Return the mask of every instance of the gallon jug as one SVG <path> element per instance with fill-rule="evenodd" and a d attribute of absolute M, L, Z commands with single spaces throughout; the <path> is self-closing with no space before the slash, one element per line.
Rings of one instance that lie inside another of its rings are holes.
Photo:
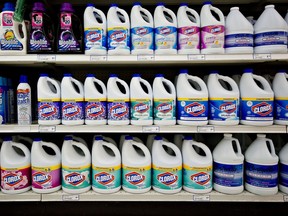
<path fill-rule="evenodd" d="M 159 125 L 175 125 L 176 123 L 176 116 L 175 118 L 176 110 L 176 91 L 174 86 L 172 82 L 167 79 L 164 78 L 163 74 L 157 74 L 153 82 L 153 89 L 154 111 L 154 124 Z M 168 91 L 166 90 L 165 86 L 167 87 Z"/>
<path fill-rule="evenodd" d="M 30 125 L 32 124 L 32 120 L 31 101 L 31 89 L 29 83 L 28 85 L 28 80 L 27 76 L 23 75 L 21 75 L 20 78 L 20 82 L 17 88 L 17 109 L 18 125 Z"/>
<path fill-rule="evenodd" d="M 232 7 L 226 19 L 225 32 L 225 52 L 228 53 L 253 53 L 253 35 L 254 31 L 253 26 L 244 16 L 239 10 L 239 7 Z"/>
<path fill-rule="evenodd" d="M 130 16 L 131 20 L 131 54 L 142 55 L 150 55 L 154 53 L 154 23 L 153 18 L 151 14 L 147 9 L 143 8 L 139 2 L 135 3 L 134 3 L 133 7 L 132 7 Z"/>
<path fill-rule="evenodd" d="M 178 54 L 199 54 L 200 52 L 200 18 L 197 12 L 194 10 L 188 7 L 188 5 L 184 3 L 182 3 L 179 8 L 177 12 L 178 30 Z"/>
<path fill-rule="evenodd" d="M 24 144 L 20 143 L 13 142 L 11 137 L 7 137 L 2 144 L 1 149 L 1 189 L 2 192 L 8 194 L 17 194 L 25 192 L 31 189 L 31 175 L 30 152 L 28 148 Z"/>
<path fill-rule="evenodd" d="M 56 144 L 49 142 L 45 142 L 40 138 L 35 138 L 32 145 L 31 154 L 32 178 L 32 190 L 37 193 L 51 193 L 60 190 L 61 186 L 61 153 L 59 148 Z M 47 152 L 47 147 L 50 148 Z"/>
<path fill-rule="evenodd" d="M 153 143 L 152 152 L 152 168 L 153 166 L 152 175 L 152 181 L 153 189 L 157 192 L 167 194 L 171 194 L 180 192 L 182 188 L 182 156 L 180 151 L 178 147 L 172 143 L 163 141 L 162 137 L 156 136 Z M 168 154 L 164 147 L 172 149 L 173 154 Z"/>
<path fill-rule="evenodd" d="M 86 192 L 90 190 L 91 186 L 90 174 L 91 170 L 91 155 L 86 145 L 82 143 L 73 140 L 72 136 L 66 136 L 63 143 L 62 150 L 62 190 L 67 193 L 74 194 L 78 194 Z"/>
<path fill-rule="evenodd" d="M 204 2 L 200 13 L 201 27 L 201 53 L 204 54 L 224 54 L 225 50 L 224 49 L 224 44 L 225 40 L 224 36 L 225 32 L 225 21 L 223 13 L 217 8 L 212 6 L 210 2 Z M 215 12 L 219 17 L 219 20 L 215 18 L 211 11 Z"/>
<path fill-rule="evenodd" d="M 86 78 L 84 83 L 85 103 L 85 124 L 90 125 L 105 125 L 107 122 L 107 114 L 106 110 L 107 102 L 107 92 L 105 84 L 100 80 L 95 78 L 94 74 L 88 74 Z M 96 84 L 100 87 L 100 91 L 97 89 Z"/>
<path fill-rule="evenodd" d="M 158 135 L 155 134 L 150 134 L 147 136 L 146 145 L 152 155 L 152 149 L 155 137 Z M 166 138 L 162 137 L 162 138 L 165 142 L 169 142 Z"/>
<path fill-rule="evenodd" d="M 237 85 L 235 81 L 231 78 L 227 76 L 218 75 L 218 71 L 212 71 L 208 77 L 207 84 L 208 89 L 209 93 L 209 124 L 220 125 L 239 125 L 239 90 Z M 221 80 L 226 82 L 226 87 L 220 84 Z"/>
<path fill-rule="evenodd" d="M 94 7 L 94 4 L 87 4 L 87 6 L 84 12 L 84 37 L 85 55 L 106 55 L 107 53 L 107 28 L 106 30 L 107 23 L 105 14 L 100 10 Z"/>
<path fill-rule="evenodd" d="M 131 136 L 126 136 L 125 141 L 122 148 L 122 186 L 124 190 L 130 193 L 143 193 L 148 192 L 151 188 L 151 155 L 147 147 L 143 143 L 135 142 Z"/>
<path fill-rule="evenodd" d="M 258 126 L 265 126 L 273 124 L 273 110 L 274 94 L 267 80 L 260 76 L 253 74 L 253 69 L 245 69 L 243 74 L 240 80 L 240 85 L 239 85 L 241 97 L 241 124 Z M 258 83 L 255 82 L 258 81 Z"/>
<path fill-rule="evenodd" d="M 130 22 L 129 17 L 126 11 L 120 8 L 119 8 L 117 4 L 111 4 L 110 8 L 109 8 L 107 16 L 108 39 L 108 55 L 129 55 L 130 53 Z"/>
<path fill-rule="evenodd" d="M 199 142 L 193 141 L 191 136 L 185 136 L 182 147 L 183 167 L 183 189 L 189 192 L 194 193 L 207 193 L 211 192 L 212 188 L 212 162 L 213 164 L 212 155 L 210 149 L 204 144 Z M 200 155 L 200 154 L 196 152 L 194 146 L 196 146 L 204 151 L 204 155 Z"/>
<path fill-rule="evenodd" d="M 130 142 L 130 140 L 127 140 L 125 139 L 126 137 L 127 136 L 131 137 L 129 136 L 131 135 L 125 134 L 120 136 L 119 147 L 120 152 L 122 152 L 122 149 L 125 141 L 126 143 L 127 141 Z M 133 140 L 134 141 L 139 143 L 143 143 L 143 142 L 140 138 L 133 136 L 131 136 Z"/>
<path fill-rule="evenodd" d="M 113 74 L 111 74 L 108 80 L 107 87 L 107 97 L 108 103 L 107 107 L 108 113 L 108 125 L 128 125 L 130 121 L 129 118 L 129 111 L 130 107 L 129 98 L 129 87 L 127 83 L 123 80 L 119 79 L 117 75 Z M 126 92 L 123 92 L 119 89 L 118 84 L 122 85 L 124 87 L 125 91 Z"/>
<path fill-rule="evenodd" d="M 41 125 L 57 125 L 61 123 L 60 115 L 61 111 L 61 106 L 60 102 L 61 98 L 61 91 L 59 82 L 49 77 L 48 78 L 48 74 L 40 74 L 40 78 L 38 79 L 37 86 L 38 111 L 38 124 Z"/>
<path fill-rule="evenodd" d="M 281 150 L 279 154 L 280 161 L 279 174 L 279 190 L 287 194 L 288 194 L 288 144 L 286 144 Z"/>
<path fill-rule="evenodd" d="M 93 137 L 93 141 L 91 142 L 93 142 L 97 139 L 99 138 L 96 137 L 102 137 L 100 138 L 99 139 L 103 138 L 101 139 L 106 142 L 111 143 L 117 147 L 118 147 L 117 142 L 116 144 L 115 140 L 110 137 L 105 136 L 101 135 L 96 135 Z"/>
<path fill-rule="evenodd" d="M 176 86 L 177 90 L 177 123 L 181 125 L 206 125 L 208 122 L 208 90 L 203 80 L 198 77 L 189 75 L 187 69 L 181 69 L 178 77 Z"/>
<path fill-rule="evenodd" d="M 165 7 L 166 6 L 162 3 L 158 3 L 156 7 L 154 12 L 155 34 L 155 54 L 160 54 L 164 55 L 169 54 L 177 54 L 177 20 L 176 16 L 173 11 Z"/>
<path fill-rule="evenodd" d="M 82 83 L 77 80 L 73 78 L 71 74 L 64 74 L 64 76 L 61 83 L 61 90 L 62 112 L 62 124 L 67 125 L 79 125 L 84 124 L 84 112 L 83 108 L 84 108 L 83 104 L 84 100 L 84 88 Z M 79 90 L 76 89 L 74 85 L 76 85 L 78 89 Z"/>
<path fill-rule="evenodd" d="M 239 143 L 238 139 L 232 137 L 232 134 L 224 134 L 224 138 L 220 141 L 214 149 L 213 152 L 213 186 L 216 191 L 227 194 L 238 194 L 242 192 L 244 188 L 243 183 L 243 165 L 244 157 L 241 151 L 240 143 Z"/>
<path fill-rule="evenodd" d="M 113 193 L 119 191 L 121 187 L 121 157 L 120 152 L 114 144 L 104 141 L 101 136 L 96 136 L 93 144 L 92 151 L 92 188 L 95 192 L 102 193 Z"/>
<path fill-rule="evenodd" d="M 272 140 L 266 138 L 266 135 L 262 134 L 257 134 L 257 138 L 248 148 L 245 153 L 245 189 L 250 192 L 259 195 L 275 195 L 278 191 L 278 161 L 279 161 L 278 157 L 275 153 L 274 145 Z"/>
<path fill-rule="evenodd" d="M 152 125 L 153 123 L 153 94 L 151 86 L 149 82 L 141 78 L 142 77 L 138 74 L 134 74 L 132 79 L 131 80 L 130 84 L 130 88 L 131 116 L 131 124 L 134 125 Z M 147 92 L 143 89 L 142 85 L 143 85 L 147 88 Z"/>

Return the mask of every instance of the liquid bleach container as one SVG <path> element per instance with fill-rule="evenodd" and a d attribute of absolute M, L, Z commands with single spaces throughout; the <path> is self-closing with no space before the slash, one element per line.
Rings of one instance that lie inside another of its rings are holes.
<path fill-rule="evenodd" d="M 218 75 L 218 71 L 213 71 L 208 75 L 207 85 L 209 93 L 209 124 L 218 125 L 239 125 L 239 90 L 237 85 L 235 81 L 231 78 L 227 76 Z M 226 82 L 226 86 L 221 85 L 221 80 Z"/>
<path fill-rule="evenodd" d="M 32 190 L 37 193 L 51 193 L 60 190 L 61 186 L 61 153 L 59 147 L 53 143 L 49 142 L 45 142 L 40 138 L 35 138 L 32 145 L 31 154 L 32 178 Z M 47 147 L 50 148 L 50 151 L 46 151 Z"/>
<path fill-rule="evenodd" d="M 84 104 L 83 106 L 84 98 L 84 88 L 82 83 L 77 80 L 73 78 L 71 74 L 64 74 L 61 84 L 62 116 L 62 124 L 67 125 L 79 125 L 84 124 Z M 79 90 L 76 89 L 74 85 L 76 85 L 78 89 Z"/>
<path fill-rule="evenodd" d="M 122 152 L 122 148 L 124 144 L 124 142 L 130 142 L 130 140 L 127 140 L 125 139 L 127 135 L 128 136 L 130 137 L 130 135 L 124 134 L 120 136 L 119 147 L 120 152 Z M 140 138 L 133 136 L 131 136 L 133 141 L 140 143 L 144 143 L 143 142 Z"/>
<path fill-rule="evenodd" d="M 149 11 L 147 9 L 143 8 L 139 2 L 138 2 L 133 5 L 130 16 L 131 20 L 131 54 L 142 55 L 146 55 L 144 54 L 150 55 L 154 53 L 154 22 L 153 17 Z"/>
<path fill-rule="evenodd" d="M 125 141 L 122 148 L 122 186 L 124 190 L 130 193 L 138 193 L 136 194 L 148 192 L 151 188 L 151 155 L 147 147 L 143 143 L 135 142 L 131 136 L 126 136 Z"/>
<path fill-rule="evenodd" d="M 150 134 L 147 136 L 146 145 L 152 155 L 152 149 L 155 137 L 158 135 L 155 134 Z M 163 140 L 167 142 L 169 142 L 166 138 L 162 137 Z"/>
<path fill-rule="evenodd" d="M 88 74 L 86 78 L 84 83 L 85 109 L 85 124 L 90 125 L 105 125 L 107 122 L 107 110 L 106 112 L 107 104 L 107 90 L 105 85 L 101 80 L 97 79 L 96 79 L 94 74 Z M 96 83 L 100 88 L 101 89 L 96 88 Z"/>
<path fill-rule="evenodd" d="M 188 5 L 184 3 L 182 3 L 179 8 L 177 12 L 178 32 L 178 54 L 199 54 L 200 52 L 200 17 L 196 11 L 188 7 Z"/>
<path fill-rule="evenodd" d="M 114 144 L 104 141 L 102 136 L 96 136 L 93 143 L 92 152 L 92 188 L 95 192 L 102 193 L 114 193 L 120 190 L 121 186 L 121 157 L 120 152 Z"/>
<path fill-rule="evenodd" d="M 1 192 L 8 194 L 16 194 L 23 193 L 31 189 L 31 165 L 30 152 L 28 148 L 24 144 L 20 143 L 13 142 L 11 137 L 4 138 L 1 148 L 1 164 Z"/>
<path fill-rule="evenodd" d="M 239 10 L 239 7 L 232 7 L 226 19 L 225 32 L 225 52 L 228 53 L 253 53 L 253 35 L 254 31 L 253 26 L 243 15 Z"/>
<path fill-rule="evenodd" d="M 281 150 L 279 154 L 280 161 L 279 168 L 279 190 L 287 194 L 288 194 L 288 144 L 286 144 Z"/>
<path fill-rule="evenodd" d="M 224 36 L 225 32 L 225 21 L 223 13 L 217 8 L 212 6 L 210 2 L 204 2 L 200 13 L 201 27 L 201 54 L 224 54 L 225 50 L 224 49 L 224 44 L 225 40 Z M 212 11 L 214 12 L 219 16 L 219 20 L 215 18 L 215 16 L 210 12 Z"/>
<path fill-rule="evenodd" d="M 279 161 L 278 157 L 275 153 L 274 145 L 272 140 L 266 138 L 266 135 L 262 134 L 257 134 L 257 138 L 248 148 L 245 153 L 245 189 L 250 192 L 259 195 L 275 195 L 278 191 L 278 161 Z"/>
<path fill-rule="evenodd" d="M 213 167 L 213 186 L 216 191 L 227 194 L 238 194 L 242 192 L 244 188 L 243 183 L 243 165 L 244 157 L 241 151 L 240 143 L 239 143 L 238 139 L 232 137 L 232 134 L 224 134 L 224 138 L 217 144 L 213 151 L 213 162 L 214 160 Z"/>
<path fill-rule="evenodd" d="M 169 54 L 177 54 L 177 20 L 176 16 L 173 11 L 165 7 L 163 3 L 159 3 L 156 7 L 154 12 L 155 34 L 155 54 L 160 54 L 164 55 Z"/>
<path fill-rule="evenodd" d="M 274 94 L 268 82 L 265 78 L 253 74 L 253 69 L 245 69 L 243 74 L 240 80 L 240 85 L 239 85 L 241 97 L 241 124 L 247 125 L 262 126 L 273 125 L 273 112 Z"/>
<path fill-rule="evenodd" d="M 206 125 L 208 122 L 208 90 L 203 80 L 198 77 L 189 75 L 187 69 L 181 69 L 178 77 L 176 86 L 177 90 L 177 123 L 181 125 Z"/>

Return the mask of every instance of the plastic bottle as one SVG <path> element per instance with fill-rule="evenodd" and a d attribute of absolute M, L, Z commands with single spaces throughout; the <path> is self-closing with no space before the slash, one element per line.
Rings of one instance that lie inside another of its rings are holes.
<path fill-rule="evenodd" d="M 62 124 L 67 125 L 79 125 L 84 124 L 84 88 L 82 83 L 77 80 L 73 78 L 71 74 L 64 74 L 64 76 L 61 83 L 61 90 L 62 112 Z M 78 88 L 78 91 L 74 86 L 75 84 Z"/>
<path fill-rule="evenodd" d="M 210 2 L 204 2 L 200 13 L 201 27 L 201 53 L 204 54 L 224 54 L 225 50 L 224 49 L 224 44 L 225 40 L 224 36 L 225 32 L 225 21 L 223 13 L 217 8 L 212 6 Z M 211 11 L 215 12 L 219 17 L 219 20 L 215 18 Z"/>
<path fill-rule="evenodd" d="M 166 6 L 162 3 L 158 3 L 156 7 L 154 12 L 155 34 L 155 54 L 160 54 L 164 55 L 169 54 L 177 54 L 177 20 L 176 16 L 173 11 L 165 7 Z"/>
<path fill-rule="evenodd" d="M 111 5 L 108 11 L 107 17 L 108 39 L 107 37 L 108 43 L 108 55 L 129 55 L 130 53 L 130 22 L 129 17 L 126 11 L 120 8 L 119 8 L 117 4 L 111 4 Z"/>
<path fill-rule="evenodd" d="M 45 142 L 40 138 L 35 138 L 32 145 L 31 154 L 32 178 L 32 190 L 37 193 L 51 193 L 60 190 L 61 186 L 61 153 L 59 147 L 53 143 L 49 142 Z M 50 148 L 51 154 L 46 149 L 47 147 Z"/>
<path fill-rule="evenodd" d="M 131 80 L 130 85 L 130 91 L 131 113 L 131 124 L 134 125 L 152 125 L 153 123 L 153 92 L 151 86 L 149 82 L 141 78 L 142 77 L 138 74 L 134 74 Z M 143 88 L 142 85 L 146 86 L 147 90 L 146 92 Z"/>
<path fill-rule="evenodd" d="M 12 79 L 10 78 L 6 79 L 8 80 L 8 93 L 7 100 L 8 98 L 7 106 L 8 112 L 7 110 L 8 118 L 8 122 L 13 124 L 14 122 L 15 124 L 15 94 L 14 96 L 15 92 L 12 84 Z"/>
<path fill-rule="evenodd" d="M 287 194 L 288 194 L 288 144 L 286 144 L 281 150 L 279 154 L 280 161 L 279 168 L 279 190 Z"/>
<path fill-rule="evenodd" d="M 159 125 L 175 125 L 176 123 L 176 116 L 175 118 L 176 110 L 176 91 L 174 86 L 172 82 L 167 79 L 164 78 L 163 74 L 157 74 L 154 80 L 153 85 L 153 89 L 154 111 L 154 124 Z M 164 85 L 166 85 L 168 90 L 168 92 L 166 89 Z"/>
<path fill-rule="evenodd" d="M 275 195 L 278 191 L 278 161 L 279 161 L 278 157 L 275 153 L 274 145 L 272 140 L 266 138 L 266 135 L 262 134 L 257 134 L 257 138 L 248 148 L 245 153 L 245 189 L 250 192 L 255 194 L 262 195 Z"/>
<path fill-rule="evenodd" d="M 283 18 L 275 9 L 274 5 L 266 5 L 265 9 L 256 22 L 254 26 L 254 47 L 255 45 L 254 53 L 287 53 L 287 38 L 288 28 L 287 24 Z"/>
<path fill-rule="evenodd" d="M 147 136 L 146 145 L 152 155 L 152 149 L 155 137 L 158 135 L 155 134 L 150 134 Z M 161 138 L 166 142 L 169 142 L 168 139 L 167 139 L 164 137 Z"/>
<path fill-rule="evenodd" d="M 17 108 L 18 124 L 21 125 L 30 125 L 32 122 L 31 103 L 31 89 L 29 83 L 28 85 L 28 81 L 27 76 L 21 75 L 20 78 L 20 82 L 17 88 Z"/>
<path fill-rule="evenodd" d="M 119 79 L 117 75 L 113 74 L 111 74 L 108 80 L 107 87 L 107 97 L 108 103 L 107 107 L 108 113 L 108 125 L 128 125 L 130 121 L 129 118 L 129 109 L 130 111 L 129 102 L 129 87 L 127 83 L 123 80 Z M 123 92 L 119 89 L 118 84 L 120 84 L 125 88 L 125 92 Z"/>
<path fill-rule="evenodd" d="M 7 137 L 2 144 L 1 149 L 1 189 L 3 193 L 10 194 L 17 194 L 25 192 L 31 189 L 31 171 L 30 156 L 30 152 L 28 148 L 24 144 L 20 143 L 13 142 L 11 137 Z"/>
<path fill-rule="evenodd" d="M 206 125 L 208 122 L 208 90 L 203 80 L 198 77 L 189 75 L 187 69 L 181 69 L 178 77 L 176 87 L 177 91 L 177 123 L 181 125 Z M 193 86 L 191 83 L 189 82 L 193 82 Z"/>
<path fill-rule="evenodd" d="M 149 11 L 147 9 L 143 8 L 139 2 L 135 3 L 134 2 L 131 12 L 130 16 L 131 20 L 131 54 L 142 55 L 146 55 L 144 54 L 150 55 L 154 53 L 154 22 L 153 17 Z"/>
<path fill-rule="evenodd" d="M 253 74 L 253 69 L 245 69 L 243 74 L 240 80 L 240 85 L 239 85 L 241 97 L 241 124 L 259 126 L 271 125 L 273 124 L 274 98 L 274 94 L 267 80 L 260 76 Z M 260 85 L 255 82 L 257 81 Z"/>
<path fill-rule="evenodd" d="M 7 97 L 5 90 L 5 87 L 4 78 L 2 77 L 0 77 L 0 124 L 6 124 L 7 112 L 6 108 L 7 104 L 6 105 Z"/>
<path fill-rule="evenodd" d="M 179 8 L 177 12 L 178 32 L 178 54 L 199 54 L 200 52 L 200 17 L 196 11 L 188 7 L 188 5 L 184 3 L 182 3 Z"/>
<path fill-rule="evenodd" d="M 147 147 L 143 143 L 135 142 L 131 136 L 126 136 L 125 141 L 122 148 L 122 186 L 124 190 L 130 193 L 143 193 L 148 192 L 151 188 L 151 155 Z M 138 148 L 138 150 L 135 149 Z"/>
<path fill-rule="evenodd" d="M 101 136 L 96 136 L 93 144 L 92 151 L 92 188 L 95 192 L 102 193 L 113 193 L 119 191 L 121 187 L 121 157 L 120 152 L 114 144 L 104 141 Z M 106 150 L 109 149 L 109 151 Z"/>
<path fill-rule="evenodd" d="M 232 134 L 224 134 L 224 138 L 217 144 L 213 151 L 213 162 L 214 160 L 213 167 L 213 186 L 216 191 L 227 194 L 238 194 L 242 192 L 244 188 L 243 183 L 243 165 L 244 157 L 241 151 L 240 143 L 239 143 L 238 139 L 232 137 Z"/>
<path fill-rule="evenodd" d="M 93 4 L 88 3 L 86 8 L 84 12 L 84 39 L 85 51 L 85 55 L 106 55 L 107 53 L 107 22 L 105 14 L 100 10 L 96 8 L 95 8 L 94 4 Z"/>
<path fill-rule="evenodd" d="M 94 74 L 88 74 L 85 80 L 84 86 L 85 100 L 85 124 L 90 125 L 103 125 L 107 123 L 107 114 L 106 110 L 107 106 L 107 92 L 105 84 L 100 80 L 95 78 Z M 95 85 L 96 83 L 99 87 L 100 85 L 101 90 L 99 91 Z"/>
<path fill-rule="evenodd" d="M 225 32 L 225 52 L 228 53 L 253 53 L 253 30 L 254 32 L 253 26 L 243 15 L 239 10 L 239 7 L 232 7 L 226 19 Z"/>
<path fill-rule="evenodd" d="M 124 142 L 128 142 L 126 141 L 130 142 L 130 140 L 127 140 L 125 139 L 127 135 L 128 136 L 130 137 L 130 135 L 126 134 L 124 134 L 120 136 L 119 147 L 120 152 L 122 152 L 122 148 L 124 144 Z M 139 138 L 135 136 L 131 136 L 133 140 L 134 142 L 143 143 L 143 141 Z"/>

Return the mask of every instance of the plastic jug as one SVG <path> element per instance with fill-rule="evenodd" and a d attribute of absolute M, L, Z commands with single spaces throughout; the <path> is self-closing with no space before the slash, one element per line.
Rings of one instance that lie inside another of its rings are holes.
<path fill-rule="evenodd" d="M 18 86 L 17 87 L 17 109 L 18 125 L 28 125 L 32 124 L 32 120 L 31 101 L 31 89 L 29 83 L 28 85 L 28 80 L 27 76 L 23 75 L 21 75 L 20 78 L 20 82 Z"/>
<path fill-rule="evenodd" d="M 61 186 L 61 153 L 59 147 L 53 143 L 49 142 L 45 142 L 40 138 L 35 138 L 33 144 L 32 143 L 31 156 L 32 178 L 32 190 L 37 193 L 51 193 L 60 190 Z M 50 150 L 54 151 L 50 153 L 46 150 L 47 146 Z"/>
<path fill-rule="evenodd" d="M 177 91 L 177 123 L 181 125 L 206 125 L 208 122 L 208 90 L 206 85 L 203 80 L 198 77 L 189 75 L 187 69 L 181 69 L 178 77 L 176 87 Z"/>
<path fill-rule="evenodd" d="M 125 141 L 126 143 L 126 136 L 129 136 L 130 138 L 130 135 L 127 134 L 123 135 L 120 136 L 119 149 L 121 153 L 124 143 Z M 134 142 L 143 143 L 143 141 L 139 138 L 135 136 L 131 136 L 133 140 Z M 130 141 L 129 139 L 128 141 Z"/>
<path fill-rule="evenodd" d="M 238 139 L 232 137 L 232 134 L 224 134 L 224 138 L 220 141 L 214 149 L 213 152 L 213 186 L 216 191 L 227 194 L 238 194 L 242 192 L 244 188 L 243 183 L 243 165 L 244 157 L 241 151 L 240 143 L 239 143 Z"/>
<path fill-rule="evenodd" d="M 243 74 L 240 80 L 240 85 L 239 85 L 241 97 L 241 124 L 259 126 L 271 125 L 273 124 L 274 98 L 274 94 L 267 80 L 260 76 L 253 74 L 253 69 L 245 69 Z M 260 85 L 256 83 L 257 80 Z"/>
<path fill-rule="evenodd" d="M 179 8 L 177 12 L 178 32 L 178 54 L 199 54 L 200 52 L 200 17 L 196 11 L 188 7 L 188 5 L 184 3 L 182 3 Z"/>
<path fill-rule="evenodd" d="M 275 195 L 278 191 L 278 161 L 279 161 L 278 157 L 275 153 L 274 145 L 272 140 L 266 138 L 266 135 L 262 134 L 257 134 L 257 138 L 248 148 L 245 153 L 245 189 L 250 192 L 255 194 L 262 195 Z"/>
<path fill-rule="evenodd" d="M 279 154 L 280 161 L 279 168 L 279 190 L 287 194 L 288 194 L 288 144 L 286 144 L 281 150 Z"/>
<path fill-rule="evenodd" d="M 146 145 L 152 155 L 152 149 L 155 137 L 158 135 L 155 134 L 150 134 L 147 136 Z M 166 138 L 162 137 L 162 138 L 165 142 L 169 142 Z"/>

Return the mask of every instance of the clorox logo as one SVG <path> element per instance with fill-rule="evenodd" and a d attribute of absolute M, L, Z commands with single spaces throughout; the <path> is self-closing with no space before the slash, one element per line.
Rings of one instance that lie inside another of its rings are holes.
<path fill-rule="evenodd" d="M 101 34 L 95 31 L 93 31 L 89 32 L 86 36 L 86 39 L 91 42 L 96 42 L 100 40 L 101 38 Z"/>
<path fill-rule="evenodd" d="M 125 35 L 127 34 L 121 31 L 116 31 L 114 32 L 110 35 L 111 40 L 113 40 L 117 42 L 120 42 L 126 39 L 127 36 Z"/>
<path fill-rule="evenodd" d="M 129 173 L 125 175 L 125 179 L 131 184 L 136 185 L 141 183 L 145 180 L 145 176 L 136 172 L 133 172 Z"/>
<path fill-rule="evenodd" d="M 165 113 L 166 113 L 170 112 L 172 109 L 172 105 L 167 103 L 162 103 L 160 104 L 155 108 L 160 112 Z"/>
<path fill-rule="evenodd" d="M 105 111 L 103 107 L 101 105 L 95 104 L 91 104 L 86 107 L 86 112 L 88 116 L 95 117 L 102 115 Z"/>
<path fill-rule="evenodd" d="M 140 103 L 138 104 L 133 107 L 135 111 L 135 112 L 144 113 L 148 111 L 149 110 L 149 106 L 148 105 L 143 103 Z"/>
<path fill-rule="evenodd" d="M 171 29 L 166 27 L 165 27 L 161 29 L 160 30 L 160 34 L 163 35 L 167 35 L 171 33 Z"/>
<path fill-rule="evenodd" d="M 261 103 L 255 105 L 251 107 L 252 112 L 261 116 L 266 116 L 270 114 L 273 110 L 272 105 L 265 102 L 261 102 Z"/>
<path fill-rule="evenodd" d="M 2 177 L 5 185 L 6 183 L 9 186 L 14 186 L 19 183 L 23 180 L 23 176 L 20 176 L 13 173 L 12 173 L 5 175 Z"/>
<path fill-rule="evenodd" d="M 143 36 L 147 34 L 148 32 L 149 31 L 145 28 L 138 28 L 136 32 L 137 35 Z"/>
<path fill-rule="evenodd" d="M 192 27 L 187 27 L 186 29 L 185 27 L 184 34 L 184 35 L 188 35 L 186 36 L 192 35 L 196 33 L 196 29 Z"/>
<path fill-rule="evenodd" d="M 229 113 L 233 113 L 236 109 L 236 104 L 232 102 L 228 102 L 226 103 L 225 103 L 221 105 L 220 105 L 219 109 L 223 112 Z"/>
<path fill-rule="evenodd" d="M 65 176 L 65 181 L 69 182 L 68 183 L 73 185 L 76 186 L 80 184 L 85 180 L 85 176 L 80 174 L 81 173 L 72 172 L 74 173 L 71 173 Z"/>
<path fill-rule="evenodd" d="M 115 116 L 119 118 L 124 116 L 128 114 L 128 110 L 126 106 L 122 104 L 117 104 L 113 106 L 110 109 L 110 111 L 111 115 Z"/>
<path fill-rule="evenodd" d="M 52 180 L 52 176 L 51 176 L 48 174 L 41 172 L 37 172 L 32 175 L 33 182 L 34 182 L 39 185 L 42 185 Z"/>
<path fill-rule="evenodd" d="M 55 115 L 57 111 L 55 107 L 48 104 L 44 104 L 40 106 L 39 109 L 39 114 L 44 117 L 47 117 Z"/>
<path fill-rule="evenodd" d="M 185 112 L 194 116 L 198 116 L 204 113 L 205 111 L 205 107 L 204 105 L 197 102 L 193 102 L 193 103 L 188 105 L 184 107 L 184 110 Z"/>
<path fill-rule="evenodd" d="M 206 183 L 210 181 L 211 177 L 208 173 L 202 172 L 198 173 L 197 173 L 193 175 L 190 176 L 192 177 L 190 177 L 192 181 L 196 183 L 201 185 L 205 185 Z"/>
<path fill-rule="evenodd" d="M 94 177 L 96 181 L 97 182 L 103 185 L 105 185 L 109 184 L 114 181 L 115 177 L 112 175 L 106 172 L 103 172 L 96 174 Z"/>
<path fill-rule="evenodd" d="M 165 172 L 165 173 L 160 174 L 157 176 L 157 180 L 161 183 L 162 183 L 168 186 L 174 183 L 178 180 L 178 176 L 175 175 L 169 172 Z"/>
<path fill-rule="evenodd" d="M 62 108 L 63 114 L 64 115 L 68 117 L 72 117 L 80 113 L 80 111 L 79 107 L 75 106 L 71 104 L 68 104 L 66 105 Z"/>
<path fill-rule="evenodd" d="M 222 33 L 222 27 L 220 26 L 213 27 L 215 26 L 211 27 L 211 33 L 214 34 L 218 34 Z"/>

